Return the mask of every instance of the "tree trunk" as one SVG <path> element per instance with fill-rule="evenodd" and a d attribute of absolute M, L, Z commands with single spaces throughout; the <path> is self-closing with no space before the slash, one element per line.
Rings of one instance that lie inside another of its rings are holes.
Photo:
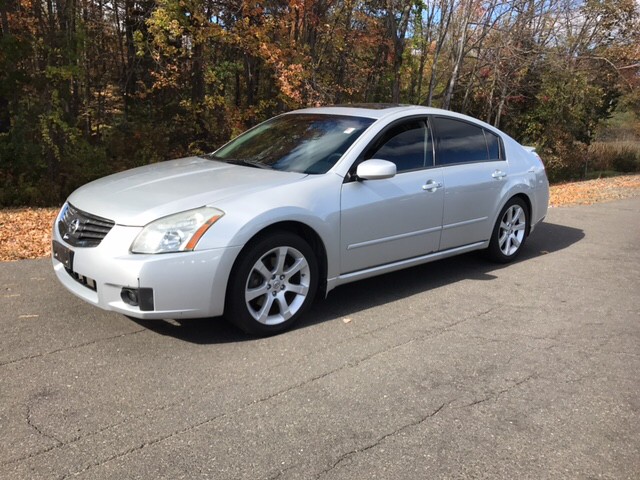
<path fill-rule="evenodd" d="M 460 36 L 457 47 L 455 59 L 453 68 L 447 90 L 443 100 L 443 109 L 450 109 L 454 91 L 463 61 L 466 42 L 469 16 L 470 0 L 465 0 L 462 16 L 463 20 L 462 30 Z"/>
<path fill-rule="evenodd" d="M 191 99 L 193 104 L 202 103 L 205 95 L 205 87 L 203 65 L 203 51 L 204 49 L 202 43 L 198 41 L 198 42 L 194 44 L 193 51 L 191 77 Z"/>
<path fill-rule="evenodd" d="M 405 0 L 403 3 L 400 19 L 396 20 L 393 2 L 390 0 L 387 1 L 387 19 L 389 26 L 389 32 L 393 41 L 394 48 L 393 67 L 392 103 L 400 103 L 401 71 L 403 60 L 403 56 L 406 44 L 406 33 L 408 26 L 412 3 L 410 0 Z"/>
<path fill-rule="evenodd" d="M 9 132 L 11 125 L 9 106 L 9 100 L 3 96 L 0 96 L 0 133 Z M 7 10 L 9 9 L 8 0 L 0 0 L 0 23 L 1 27 L 0 34 L 0 38 L 10 35 L 10 31 L 8 19 Z"/>
<path fill-rule="evenodd" d="M 1 28 L 0 33 L 0 38 L 9 35 L 10 31 L 7 11 L 10 9 L 9 0 L 0 0 L 0 24 Z"/>
<path fill-rule="evenodd" d="M 136 83 L 137 83 L 135 63 L 136 59 L 135 55 L 134 32 L 135 28 L 134 11 L 134 0 L 125 0 L 125 16 L 124 20 L 125 26 L 125 33 L 126 55 L 127 60 L 125 68 L 125 76 L 124 80 L 125 86 L 124 90 L 125 94 L 125 116 L 128 112 L 133 104 L 134 97 L 136 93 Z"/>
<path fill-rule="evenodd" d="M 440 56 L 446 39 L 453 14 L 453 0 L 442 0 L 440 6 L 442 13 L 442 18 L 440 24 L 436 46 L 430 78 L 428 95 L 426 104 L 431 107 L 435 90 L 437 78 L 437 67 Z"/>
<path fill-rule="evenodd" d="M 255 66 L 255 60 L 250 55 L 246 54 L 245 57 L 245 73 L 247 93 L 247 106 L 253 106 L 255 102 L 256 81 L 254 68 Z"/>
<path fill-rule="evenodd" d="M 507 82 L 505 81 L 502 86 L 500 95 L 500 99 L 495 119 L 493 125 L 497 128 L 499 128 L 503 111 L 506 102 L 507 92 L 508 94 L 507 87 Z"/>

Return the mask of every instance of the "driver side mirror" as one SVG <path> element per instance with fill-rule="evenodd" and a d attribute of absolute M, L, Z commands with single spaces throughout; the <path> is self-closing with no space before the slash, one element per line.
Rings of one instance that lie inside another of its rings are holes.
<path fill-rule="evenodd" d="M 358 179 L 367 180 L 375 180 L 391 178 L 395 176 L 397 171 L 395 164 L 389 161 L 380 159 L 369 159 L 358 165 L 356 173 Z"/>

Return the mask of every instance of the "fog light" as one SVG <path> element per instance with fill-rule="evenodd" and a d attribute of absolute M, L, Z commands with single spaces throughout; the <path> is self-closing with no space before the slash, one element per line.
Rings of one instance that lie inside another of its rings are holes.
<path fill-rule="evenodd" d="M 121 292 L 121 297 L 123 301 L 127 304 L 135 307 L 139 306 L 139 301 L 138 294 L 137 290 L 128 288 L 123 288 Z"/>
<path fill-rule="evenodd" d="M 131 306 L 139 307 L 141 311 L 154 311 L 154 302 L 153 289 L 149 288 L 143 288 L 135 289 L 126 287 L 121 289 L 121 298 L 123 302 Z"/>

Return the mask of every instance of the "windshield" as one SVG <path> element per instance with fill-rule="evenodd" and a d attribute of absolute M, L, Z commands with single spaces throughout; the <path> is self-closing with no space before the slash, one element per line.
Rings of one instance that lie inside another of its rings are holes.
<path fill-rule="evenodd" d="M 207 157 L 216 160 L 278 170 L 314 174 L 325 173 L 331 168 L 367 127 L 373 123 L 374 119 L 347 116 L 312 114 L 286 114 L 272 119 L 248 131 Z"/>

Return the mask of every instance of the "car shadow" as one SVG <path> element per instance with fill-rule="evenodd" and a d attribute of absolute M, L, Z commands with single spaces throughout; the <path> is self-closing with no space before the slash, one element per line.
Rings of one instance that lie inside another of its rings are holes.
<path fill-rule="evenodd" d="M 497 278 L 493 273 L 510 266 L 488 261 L 480 251 L 462 255 L 363 280 L 339 287 L 332 291 L 325 300 L 319 299 L 293 329 L 304 328 L 333 319 L 347 317 L 356 312 L 382 305 L 463 280 L 489 281 Z M 205 319 L 155 320 L 130 319 L 146 328 L 161 335 L 166 335 L 188 342 L 199 344 L 210 344 L 255 340 L 221 318 Z M 543 223 L 537 227 L 535 233 L 528 239 L 524 249 L 515 263 L 531 261 L 538 257 L 562 250 L 582 240 L 585 235 L 583 230 L 550 223 Z"/>

